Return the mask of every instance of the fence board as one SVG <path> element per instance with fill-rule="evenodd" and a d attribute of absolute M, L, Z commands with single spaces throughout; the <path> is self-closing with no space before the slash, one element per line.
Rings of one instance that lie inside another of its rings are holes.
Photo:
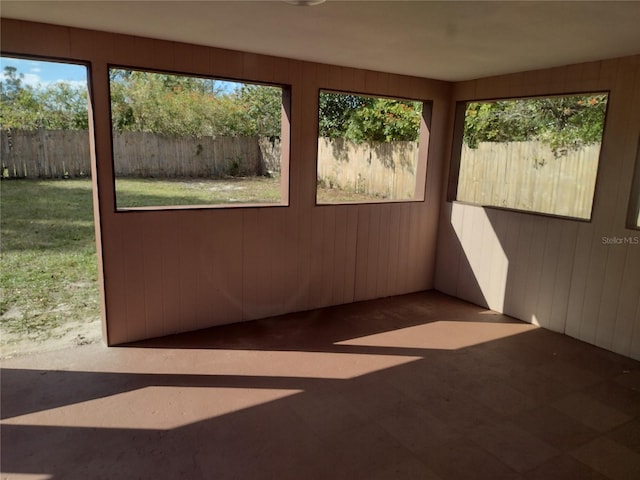
<path fill-rule="evenodd" d="M 463 145 L 457 195 L 458 200 L 472 203 L 533 211 L 589 219 L 594 191 L 600 150 L 600 144 L 587 146 L 577 150 L 570 150 L 564 155 L 556 157 L 548 146 L 539 142 L 513 142 L 509 143 L 481 143 L 475 150 Z"/>
<path fill-rule="evenodd" d="M 490 205 L 584 218 L 589 218 L 595 185 L 600 145 L 592 145 L 556 158 L 548 146 L 537 142 L 514 142 L 510 143 L 481 143 L 476 150 L 463 146 L 458 187 L 458 200 L 484 205 Z M 113 133 L 114 164 L 117 177 L 154 177 L 158 178 L 243 176 L 262 175 L 268 172 L 278 174 L 280 167 L 280 143 L 267 138 L 247 137 L 214 137 L 192 138 L 164 136 L 145 132 Z M 389 199 L 412 199 L 415 189 L 418 148 L 416 142 L 370 143 L 356 144 L 345 140 L 320 138 L 318 142 L 318 181 L 328 186 Z M 40 130 L 1 132 L 2 159 L 2 176 L 6 178 L 59 178 L 88 176 L 90 172 L 89 136 L 87 131 Z"/>
<path fill-rule="evenodd" d="M 379 196 L 383 198 L 398 200 L 403 199 L 413 199 L 416 182 L 415 178 L 418 159 L 418 146 L 416 142 L 368 143 L 358 144 L 342 139 L 318 138 L 318 181 L 329 187 L 360 193 Z"/>
<path fill-rule="evenodd" d="M 211 177 L 230 175 L 262 175 L 268 172 L 279 174 L 280 166 L 280 141 L 250 137 L 214 137 L 192 138 L 166 136 L 143 132 L 113 132 L 114 168 L 117 177 Z M 1 132 L 2 157 L 2 175 L 6 178 L 57 178 L 90 176 L 90 166 L 89 135 L 87 131 L 49 130 L 28 131 L 14 130 Z"/>

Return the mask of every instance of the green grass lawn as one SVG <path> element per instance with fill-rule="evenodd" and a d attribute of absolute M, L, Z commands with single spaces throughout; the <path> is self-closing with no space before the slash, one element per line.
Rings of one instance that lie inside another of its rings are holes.
<path fill-rule="evenodd" d="M 118 208 L 124 208 L 154 206 L 241 204 L 253 204 L 276 203 L 281 202 L 280 191 L 280 178 L 252 177 L 250 178 L 232 178 L 220 180 L 198 179 L 136 179 L 126 178 L 116 180 L 116 191 Z M 379 197 L 329 188 L 318 188 L 318 203 L 362 202 L 381 201 Z"/>
<path fill-rule="evenodd" d="M 218 204 L 241 204 L 280 203 L 280 180 L 276 178 L 253 177 L 251 178 L 233 178 L 221 180 L 197 179 L 137 179 L 125 178 L 116 180 L 116 192 L 118 208 L 153 206 L 207 205 Z"/>
<path fill-rule="evenodd" d="M 69 179 L 65 180 L 1 180 L 0 188 L 0 346 L 22 335 L 40 342 L 49 338 L 53 329 L 69 322 L 95 322 L 100 316 L 92 205 L 91 181 L 87 179 Z M 128 179 L 118 180 L 118 206 L 230 204 L 235 203 L 275 203 L 279 201 L 279 178 L 252 178 L 248 179 L 208 180 L 148 180 Z M 318 195 L 322 202 L 347 202 L 376 200 L 365 195 L 321 188 Z"/>
<path fill-rule="evenodd" d="M 0 263 L 0 285 L 3 291 L 0 300 L 0 316 L 3 334 L 22 334 L 26 336 L 47 337 L 47 332 L 71 319 L 95 320 L 99 315 L 99 305 L 93 221 L 91 184 L 89 180 L 42 181 L 22 180 L 2 181 L 0 185 Z"/>

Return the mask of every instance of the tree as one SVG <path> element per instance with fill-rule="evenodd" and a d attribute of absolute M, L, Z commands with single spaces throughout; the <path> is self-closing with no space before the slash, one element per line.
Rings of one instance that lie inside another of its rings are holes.
<path fill-rule="evenodd" d="M 239 130 L 245 135 L 257 136 L 275 138 L 279 138 L 281 134 L 282 114 L 282 90 L 277 87 L 245 84 L 238 91 L 236 98 L 239 107 L 242 111 L 242 118 L 243 122 L 242 126 Z"/>
<path fill-rule="evenodd" d="M 541 141 L 550 145 L 558 155 L 565 150 L 599 142 L 603 131 L 607 100 L 607 95 L 571 95 L 565 96 L 485 102 L 468 102 L 465 114 L 464 143 L 471 148 L 476 148 L 479 142 Z"/>
<path fill-rule="evenodd" d="M 33 129 L 41 127 L 42 109 L 35 92 L 31 86 L 23 86 L 22 81 L 24 77 L 23 73 L 18 73 L 16 68 L 11 66 L 4 67 L 4 80 L 0 81 L 0 105 L 1 125 L 3 130 L 16 129 Z"/>
<path fill-rule="evenodd" d="M 359 109 L 372 107 L 374 99 L 371 97 L 367 97 L 356 95 L 328 92 L 321 92 L 319 98 L 319 136 L 327 138 L 346 138 L 349 125 L 353 113 Z"/>
<path fill-rule="evenodd" d="M 206 80 L 190 77 L 135 71 L 112 70 L 110 81 L 112 122 L 116 131 L 137 131 L 159 133 L 169 135 L 193 136 L 212 135 L 213 98 L 207 93 L 211 86 L 211 81 L 207 86 Z"/>
<path fill-rule="evenodd" d="M 216 81 L 207 79 L 136 71 L 112 70 L 111 85 L 112 121 L 116 131 L 142 131 L 172 135 L 200 137 L 213 135 L 230 136 L 238 135 L 279 137 L 281 128 L 282 89 L 275 87 L 245 84 L 239 88 L 229 91 L 217 85 Z"/>
<path fill-rule="evenodd" d="M 407 101 L 330 92 L 321 92 L 319 102 L 319 136 L 329 138 L 344 138 L 358 143 L 369 142 L 414 141 L 418 139 L 422 106 L 421 102 Z"/>
<path fill-rule="evenodd" d="M 421 114 L 421 104 L 417 102 L 404 101 L 376 98 L 371 105 L 355 110 L 350 118 L 346 133 L 346 137 L 358 143 L 363 142 L 415 141 L 418 139 Z"/>
<path fill-rule="evenodd" d="M 83 130 L 88 129 L 88 104 L 87 91 L 85 87 L 75 86 L 66 82 L 58 82 L 49 86 L 38 94 L 37 98 L 42 110 L 42 126 L 47 129 L 68 130 Z"/>
<path fill-rule="evenodd" d="M 0 82 L 0 98 L 1 128 L 6 130 L 15 129 L 35 130 L 40 128 L 57 129 L 68 129 L 75 130 L 88 128 L 87 97 L 86 88 L 73 85 L 67 82 L 57 82 L 46 87 L 34 88 L 28 85 L 23 85 L 24 75 L 17 72 L 16 67 L 6 66 L 4 70 L 4 80 Z"/>

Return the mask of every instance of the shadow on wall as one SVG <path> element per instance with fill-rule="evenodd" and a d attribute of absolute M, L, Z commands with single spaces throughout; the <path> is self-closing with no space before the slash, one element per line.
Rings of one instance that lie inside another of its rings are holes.
<path fill-rule="evenodd" d="M 607 245 L 602 234 L 607 233 L 594 224 L 552 217 L 483 207 L 453 202 L 446 205 L 442 224 L 439 243 L 437 289 L 444 292 L 533 324 L 636 358 L 640 358 L 640 332 L 637 327 L 640 285 L 633 281 L 633 269 L 640 259 L 640 246 L 627 244 Z M 616 238 L 628 237 L 628 232 L 622 230 L 614 233 Z"/>

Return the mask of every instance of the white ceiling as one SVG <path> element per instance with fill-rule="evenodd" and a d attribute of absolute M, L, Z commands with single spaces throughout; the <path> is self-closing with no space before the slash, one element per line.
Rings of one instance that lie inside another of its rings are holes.
<path fill-rule="evenodd" d="M 293 6 L 281 1 L 25 1 L 3 1 L 1 5 L 1 17 L 27 20 L 206 45 L 304 60 L 454 81 L 616 57 L 640 53 L 640 1 L 530 2 L 446 1 L 347 1 L 331 0 L 314 7 Z"/>

